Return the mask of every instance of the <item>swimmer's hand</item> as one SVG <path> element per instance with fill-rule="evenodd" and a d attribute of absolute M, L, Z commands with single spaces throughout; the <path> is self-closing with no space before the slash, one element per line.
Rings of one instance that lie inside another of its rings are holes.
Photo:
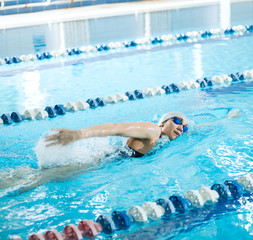
<path fill-rule="evenodd" d="M 226 116 L 228 118 L 233 118 L 241 116 L 240 115 L 239 109 L 232 109 L 231 112 L 230 110 Z"/>
<path fill-rule="evenodd" d="M 81 135 L 79 130 L 65 129 L 52 129 L 52 131 L 56 131 L 59 132 L 45 137 L 45 142 L 51 142 L 46 145 L 47 147 L 55 145 L 65 145 L 69 144 L 73 142 L 81 139 Z"/>
<path fill-rule="evenodd" d="M 227 113 L 225 117 L 228 118 L 235 118 L 240 116 L 240 112 L 239 109 L 233 109 L 231 110 Z M 198 127 L 200 127 L 213 124 L 224 120 L 225 119 L 220 119 L 222 120 L 217 120 L 212 122 L 197 124 Z"/>

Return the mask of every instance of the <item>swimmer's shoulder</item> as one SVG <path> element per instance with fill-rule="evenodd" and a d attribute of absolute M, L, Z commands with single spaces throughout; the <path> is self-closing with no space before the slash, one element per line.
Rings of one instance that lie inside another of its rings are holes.
<path fill-rule="evenodd" d="M 135 124 L 139 125 L 145 127 L 143 126 L 150 127 L 151 127 L 155 129 L 160 129 L 160 128 L 157 124 L 153 122 L 146 121 L 144 122 L 135 122 Z"/>
<path fill-rule="evenodd" d="M 158 134 L 156 134 L 159 138 L 161 131 L 161 127 L 159 127 L 156 123 L 152 122 L 141 122 L 143 127 L 148 129 L 152 130 Z"/>
<path fill-rule="evenodd" d="M 149 131 L 153 132 L 152 136 L 153 135 L 149 140 L 151 144 L 152 142 L 152 146 L 155 141 L 156 144 L 159 139 L 161 135 L 161 127 L 159 127 L 156 123 L 150 122 L 144 122 L 144 129 L 148 129 L 146 130 Z"/>
<path fill-rule="evenodd" d="M 122 123 L 116 123 L 116 125 L 112 128 L 113 132 L 114 130 L 113 135 L 118 136 L 122 136 L 135 138 L 140 139 L 152 139 L 158 136 L 159 136 L 160 132 L 159 131 L 159 127 L 155 124 L 151 122 L 124 122 Z"/>
<path fill-rule="evenodd" d="M 161 132 L 161 128 L 155 123 L 146 121 L 144 122 L 129 122 L 121 123 L 119 124 L 125 127 L 132 127 L 130 126 L 135 127 L 141 129 L 145 131 L 146 130 L 152 130 L 152 131 L 160 133 Z"/>

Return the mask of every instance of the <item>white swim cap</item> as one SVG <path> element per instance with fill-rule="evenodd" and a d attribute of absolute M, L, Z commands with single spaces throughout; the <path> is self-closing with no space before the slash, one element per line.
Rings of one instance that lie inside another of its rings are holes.
<path fill-rule="evenodd" d="M 173 111 L 174 112 L 169 112 L 164 114 L 160 119 L 158 123 L 159 127 L 160 125 L 161 127 L 162 123 L 171 118 L 176 117 L 182 118 L 184 120 L 185 124 L 188 124 L 189 123 L 189 119 L 188 118 L 184 113 Z"/>

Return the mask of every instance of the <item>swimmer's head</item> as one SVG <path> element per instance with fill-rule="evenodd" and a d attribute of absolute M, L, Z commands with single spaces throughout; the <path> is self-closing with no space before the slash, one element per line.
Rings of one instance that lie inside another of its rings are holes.
<path fill-rule="evenodd" d="M 184 132 L 187 131 L 189 121 L 188 117 L 184 114 L 180 112 L 168 112 L 162 116 L 158 123 L 159 126 L 162 127 L 162 135 L 166 135 L 172 140 L 176 139 L 179 136 Z"/>
<path fill-rule="evenodd" d="M 158 123 L 159 126 L 163 125 L 161 124 L 168 120 L 174 117 L 178 117 L 184 120 L 184 123 L 188 125 L 189 121 L 188 117 L 183 113 L 175 111 L 171 112 L 168 112 L 163 115 L 160 119 Z"/>

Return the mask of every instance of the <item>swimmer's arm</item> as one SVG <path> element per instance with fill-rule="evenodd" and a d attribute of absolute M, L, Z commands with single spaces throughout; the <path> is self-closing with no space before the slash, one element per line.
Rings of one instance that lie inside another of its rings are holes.
<path fill-rule="evenodd" d="M 159 138 L 161 131 L 157 124 L 150 122 L 133 122 L 129 123 L 108 123 L 97 125 L 82 129 L 78 130 L 64 129 L 55 129 L 58 133 L 50 135 L 45 138 L 46 141 L 52 141 L 47 146 L 59 144 L 65 145 L 73 142 L 79 140 L 87 138 L 95 137 L 116 136 L 121 136 L 137 138 L 144 139 L 155 139 Z"/>
<path fill-rule="evenodd" d="M 120 136 L 131 137 L 135 138 L 144 139 L 158 139 L 161 133 L 161 129 L 157 124 L 150 122 L 134 122 L 132 123 L 117 123 L 116 125 L 115 132 L 117 132 L 113 135 Z"/>
<path fill-rule="evenodd" d="M 210 125 L 217 124 L 219 122 L 224 121 L 224 119 L 219 119 L 221 120 L 218 120 L 210 122 L 196 124 L 196 127 L 202 127 Z"/>
<path fill-rule="evenodd" d="M 159 128 L 156 124 L 149 122 L 132 122 L 128 123 L 127 122 L 123 123 L 107 123 L 93 126 L 79 130 L 81 135 L 80 137 L 83 138 L 97 137 L 112 136 L 121 136 L 137 138 L 146 139 L 150 139 L 155 137 L 155 136 L 159 137 L 160 133 Z"/>

